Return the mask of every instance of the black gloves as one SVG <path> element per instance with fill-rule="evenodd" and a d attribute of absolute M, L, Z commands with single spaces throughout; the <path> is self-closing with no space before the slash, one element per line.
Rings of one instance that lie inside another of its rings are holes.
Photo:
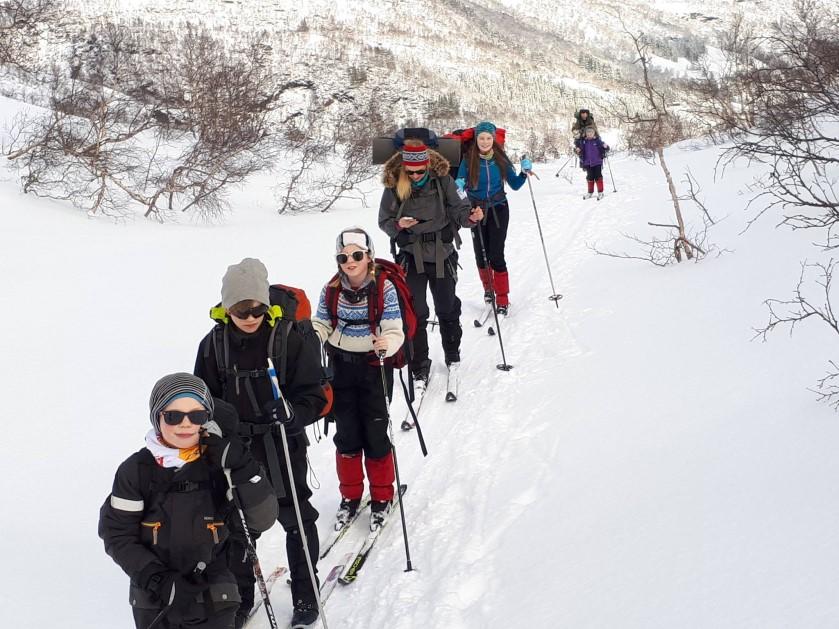
<path fill-rule="evenodd" d="M 297 435 L 303 432 L 304 428 L 296 418 L 294 412 L 290 406 L 287 412 L 285 406 L 282 400 L 271 400 L 264 405 L 264 410 L 272 422 L 277 422 L 283 424 L 288 435 Z"/>
<path fill-rule="evenodd" d="M 208 582 L 203 573 L 195 573 L 189 577 L 185 577 L 176 571 L 167 569 L 161 564 L 153 563 L 146 567 L 140 575 L 140 585 L 165 606 L 171 603 L 174 608 L 185 610 L 196 600 L 197 595 L 208 588 Z"/>
<path fill-rule="evenodd" d="M 407 230 L 403 229 L 398 232 L 395 241 L 400 247 L 404 247 L 410 244 L 411 238 L 411 234 Z"/>
<path fill-rule="evenodd" d="M 237 470 L 250 464 L 252 459 L 244 443 L 236 436 L 220 436 L 214 432 L 203 431 L 199 443 L 204 446 L 202 455 L 211 466 L 233 470 Z"/>

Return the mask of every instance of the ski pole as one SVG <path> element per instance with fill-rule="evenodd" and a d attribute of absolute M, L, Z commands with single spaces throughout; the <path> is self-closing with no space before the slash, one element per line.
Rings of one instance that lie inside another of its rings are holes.
<path fill-rule="evenodd" d="M 562 295 L 556 292 L 544 239 L 543 234 L 532 187 L 529 176 L 527 180 L 536 220 L 547 268 L 552 291 L 552 293 L 549 297 L 555 304 L 558 309 L 558 300 L 562 298 Z"/>
<path fill-rule="evenodd" d="M 609 169 L 610 177 L 612 181 L 613 185 L 613 192 L 617 192 L 614 178 L 612 173 L 611 164 L 611 160 L 607 157 L 606 156 L 605 160 Z"/>
<path fill-rule="evenodd" d="M 290 457 L 287 434 L 284 426 L 280 421 L 280 431 L 286 463 L 291 494 L 300 535 L 312 587 L 317 599 L 320 619 L 324 629 L 328 629 L 328 625 L 320 595 L 311 556 L 309 551 L 307 538 L 303 524 Z M 282 402 L 287 417 L 291 416 L 291 411 L 285 398 L 280 389 L 275 367 L 270 356 L 267 361 L 269 366 L 268 374 L 272 384 L 274 399 Z"/>
<path fill-rule="evenodd" d="M 428 452 L 427 448 L 417 414 L 412 405 L 413 399 L 404 380 L 401 369 L 399 370 L 399 376 L 408 409 L 412 418 L 413 425 L 417 430 L 417 434 L 421 450 L 424 456 L 428 456 Z"/>
<path fill-rule="evenodd" d="M 569 157 L 563 164 L 557 172 L 556 171 L 555 177 L 559 177 L 562 171 L 569 162 L 570 164 L 571 157 Z"/>
<path fill-rule="evenodd" d="M 496 365 L 499 370 L 506 371 L 511 370 L 513 366 L 507 363 L 501 335 L 501 330 L 498 317 L 496 302 L 496 295 L 493 283 L 490 282 L 491 303 L 502 357 L 502 363 Z M 480 224 L 477 224 L 473 229 L 477 230 L 480 246 L 484 268 L 490 269 L 489 263 Z M 529 176 L 528 181 L 529 184 Z"/>
<path fill-rule="evenodd" d="M 241 503 L 235 490 L 231 475 L 231 471 L 226 465 L 230 445 L 228 443 L 223 452 L 221 460 L 224 474 L 228 485 L 227 498 L 233 502 L 238 513 L 245 536 L 246 544 L 246 552 L 251 562 L 261 596 L 268 616 L 271 629 L 278 629 L 279 625 L 276 620 L 265 581 L 255 547 Z M 217 434 L 221 436 L 220 429 Z"/>
<path fill-rule="evenodd" d="M 385 350 L 379 350 L 378 355 L 382 381 L 384 401 L 387 417 L 389 437 L 391 442 L 391 447 L 394 463 L 397 489 L 396 493 L 400 512 L 406 556 L 406 568 L 405 572 L 409 572 L 413 570 L 410 555 L 406 521 L 403 504 L 401 487 L 402 487 L 398 465 L 395 442 L 389 408 L 389 400 L 386 375 L 384 362 L 385 354 Z"/>

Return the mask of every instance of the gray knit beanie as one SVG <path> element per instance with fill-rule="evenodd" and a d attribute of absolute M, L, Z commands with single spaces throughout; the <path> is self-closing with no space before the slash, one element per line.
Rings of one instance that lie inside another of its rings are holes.
<path fill-rule="evenodd" d="M 182 372 L 167 375 L 159 379 L 153 387 L 149 401 L 150 415 L 151 422 L 156 431 L 160 432 L 159 414 L 169 404 L 177 398 L 188 397 L 199 401 L 212 414 L 214 406 L 212 396 L 207 386 L 203 380 L 191 374 Z"/>
<path fill-rule="evenodd" d="M 342 230 L 336 239 L 336 254 L 341 252 L 343 248 L 349 245 L 356 245 L 362 250 L 368 253 L 371 259 L 375 259 L 375 251 L 372 239 L 364 229 L 358 226 L 352 226 Z"/>
<path fill-rule="evenodd" d="M 242 301 L 254 300 L 269 306 L 269 290 L 268 273 L 265 266 L 260 260 L 252 258 L 245 258 L 240 263 L 229 266 L 222 280 L 221 294 L 223 307 L 228 308 Z"/>

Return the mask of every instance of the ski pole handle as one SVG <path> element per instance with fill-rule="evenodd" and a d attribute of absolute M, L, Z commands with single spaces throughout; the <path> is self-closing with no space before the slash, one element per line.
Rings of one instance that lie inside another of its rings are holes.
<path fill-rule="evenodd" d="M 268 374 L 272 387 L 274 398 L 282 402 L 287 417 L 291 417 L 291 410 L 286 400 L 279 387 L 278 379 L 275 367 L 271 358 L 268 358 Z"/>

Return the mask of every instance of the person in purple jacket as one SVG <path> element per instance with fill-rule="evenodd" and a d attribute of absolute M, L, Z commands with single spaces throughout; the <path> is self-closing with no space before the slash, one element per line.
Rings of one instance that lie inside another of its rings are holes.
<path fill-rule="evenodd" d="M 602 172 L 603 160 L 610 147 L 604 143 L 597 134 L 594 127 L 588 125 L 585 129 L 585 137 L 575 141 L 575 152 L 579 155 L 581 167 L 586 170 L 587 194 L 582 198 L 587 199 L 593 196 L 595 182 L 597 185 L 597 199 L 600 200 L 604 194 L 604 186 Z"/>

